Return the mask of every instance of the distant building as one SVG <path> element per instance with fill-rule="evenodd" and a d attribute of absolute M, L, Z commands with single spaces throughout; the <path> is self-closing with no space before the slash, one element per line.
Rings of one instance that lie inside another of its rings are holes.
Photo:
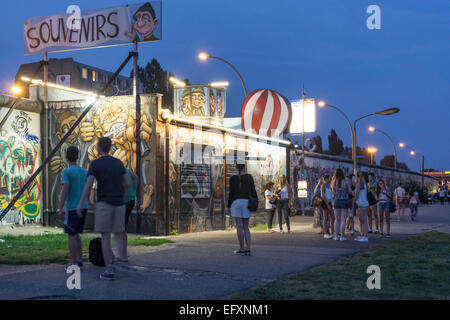
<path fill-rule="evenodd" d="M 89 91 L 96 91 L 101 89 L 109 80 L 112 76 L 113 72 L 107 71 L 102 69 L 77 62 L 71 58 L 57 59 L 49 59 L 48 68 L 48 81 L 54 83 L 67 86 L 72 88 Z M 133 94 L 133 80 L 132 78 L 119 75 L 112 84 L 107 88 L 106 96 L 127 95 Z M 17 83 L 21 83 L 21 76 L 32 77 L 39 65 L 39 61 L 33 63 L 23 64 L 20 66 L 15 79 Z M 43 80 L 43 66 L 40 71 L 34 78 Z M 138 84 L 137 93 L 143 93 L 143 86 L 138 79 Z"/>

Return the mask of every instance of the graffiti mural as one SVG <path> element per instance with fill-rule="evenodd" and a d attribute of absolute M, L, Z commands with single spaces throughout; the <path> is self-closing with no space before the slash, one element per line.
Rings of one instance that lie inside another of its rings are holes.
<path fill-rule="evenodd" d="M 6 208 L 10 201 L 25 184 L 29 178 L 39 166 L 40 156 L 39 133 L 39 115 L 29 112 L 14 110 L 10 117 L 6 123 L 0 137 L 0 209 Z M 39 220 L 41 209 L 41 193 L 40 178 L 38 177 L 21 196 L 16 202 L 12 210 L 8 214 L 5 219 L 6 222 L 18 223 L 22 224 L 31 223 L 35 223 Z"/>
<path fill-rule="evenodd" d="M 59 195 L 61 172 L 66 165 L 65 154 L 68 147 L 72 145 L 79 147 L 80 152 L 79 164 L 87 169 L 92 161 L 99 157 L 96 146 L 99 137 L 106 136 L 112 139 L 111 155 L 121 160 L 124 165 L 136 173 L 136 112 L 134 108 L 135 102 L 133 96 L 121 96 L 102 99 L 93 107 L 84 120 L 71 134 L 61 148 L 59 154 L 53 157 L 50 163 L 52 177 L 51 181 L 51 192 L 55 195 Z M 141 163 L 143 200 L 140 208 L 144 211 L 153 209 L 152 205 L 154 178 L 152 171 L 154 167 L 154 157 L 149 156 L 154 147 L 154 121 L 153 116 L 155 105 L 148 102 L 150 98 L 142 96 L 141 101 Z M 78 102 L 60 102 L 50 103 L 50 130 L 51 134 L 50 143 L 52 148 L 56 145 L 80 115 L 85 106 L 83 101 Z M 56 211 L 58 203 L 58 197 L 52 197 L 51 210 Z M 91 204 L 94 200 L 94 191 L 89 199 Z"/>

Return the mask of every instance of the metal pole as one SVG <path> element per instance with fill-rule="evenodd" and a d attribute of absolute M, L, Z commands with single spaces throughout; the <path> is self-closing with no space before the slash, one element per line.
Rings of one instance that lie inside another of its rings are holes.
<path fill-rule="evenodd" d="M 375 130 L 385 135 L 390 141 L 393 147 L 394 153 L 394 167 L 396 170 L 397 166 L 397 157 L 395 144 L 391 137 L 385 132 L 376 128 L 375 129 Z"/>
<path fill-rule="evenodd" d="M 0 214 L 0 222 L 4 217 L 14 205 L 16 202 L 29 187 L 31 184 L 46 166 L 49 163 L 51 159 L 61 147 L 72 133 L 75 129 L 89 112 L 93 106 L 97 101 L 97 99 L 87 107 L 85 109 L 78 118 L 69 129 L 51 152 L 47 156 L 42 163 L 31 176 L 23 186 L 16 194 L 5 209 Z M 122 63 L 113 75 L 101 90 L 100 94 L 104 94 L 109 86 L 116 78 L 125 66 L 129 61 L 133 55 L 131 51 L 128 56 Z"/>
<path fill-rule="evenodd" d="M 141 145 L 140 141 L 141 125 L 141 107 L 140 96 L 137 91 L 137 83 L 138 61 L 138 45 L 135 41 L 134 45 L 133 60 L 133 94 L 135 102 L 136 120 L 135 134 L 136 136 L 136 164 L 135 173 L 139 178 L 139 182 L 136 187 L 135 193 L 136 197 L 136 203 L 138 215 L 136 220 L 137 222 L 137 233 L 141 233 L 141 217 L 140 213 L 141 203 L 141 181 L 143 181 L 143 177 L 141 177 Z"/>
<path fill-rule="evenodd" d="M 219 57 L 213 56 L 208 55 L 209 58 L 213 58 L 221 61 L 225 63 L 231 67 L 235 72 L 238 76 L 240 80 L 244 90 L 245 96 L 247 96 L 247 90 L 242 77 L 239 72 L 231 63 L 224 59 Z"/>
<path fill-rule="evenodd" d="M 424 155 L 422 155 L 422 190 L 424 187 L 424 164 L 425 158 L 424 160 Z"/>
<path fill-rule="evenodd" d="M 304 136 L 304 124 L 305 126 L 304 117 L 304 111 L 305 97 L 306 97 L 304 88 L 304 84 L 302 84 L 302 169 L 301 167 L 302 173 L 301 180 L 305 180 L 305 154 L 304 145 L 305 141 Z M 303 197 L 300 202 L 301 203 L 301 207 L 302 215 L 305 215 L 305 200 Z"/>
<path fill-rule="evenodd" d="M 45 137 L 42 140 L 44 151 L 43 155 L 47 156 L 49 151 L 50 145 L 49 147 L 50 139 L 49 131 L 50 125 L 49 127 L 50 119 L 49 121 L 48 98 L 48 85 L 47 87 L 48 79 L 48 53 L 44 51 L 43 64 L 44 68 L 43 72 L 44 90 L 44 114 L 47 116 L 45 120 L 47 137 Z M 49 178 L 49 168 L 46 166 L 44 170 L 45 184 L 44 188 L 45 192 L 45 196 L 44 198 L 45 202 L 44 213 L 46 210 L 47 221 L 45 222 L 43 216 L 42 223 L 44 226 L 50 224 L 49 210 L 51 207 L 51 200 Z"/>

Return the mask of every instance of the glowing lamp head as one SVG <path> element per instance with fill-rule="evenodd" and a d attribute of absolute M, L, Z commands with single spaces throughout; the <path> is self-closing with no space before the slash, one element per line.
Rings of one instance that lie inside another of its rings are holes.
<path fill-rule="evenodd" d="M 375 127 L 371 126 L 367 129 L 371 132 L 374 132 L 375 131 Z"/>
<path fill-rule="evenodd" d="M 322 100 L 321 99 L 318 103 L 319 108 L 320 107 L 323 107 L 327 104 Z"/>
<path fill-rule="evenodd" d="M 415 155 L 416 154 L 415 151 L 410 151 L 411 156 L 412 155 Z"/>
<path fill-rule="evenodd" d="M 205 61 L 206 60 L 210 57 L 209 56 L 207 53 L 203 52 L 199 53 L 198 56 L 199 60 Z"/>
<path fill-rule="evenodd" d="M 11 92 L 15 95 L 20 95 L 22 92 L 22 88 L 20 86 L 14 85 L 13 87 L 12 85 Z"/>
<path fill-rule="evenodd" d="M 401 148 L 405 147 L 405 144 L 403 143 L 399 143 L 399 147 Z"/>

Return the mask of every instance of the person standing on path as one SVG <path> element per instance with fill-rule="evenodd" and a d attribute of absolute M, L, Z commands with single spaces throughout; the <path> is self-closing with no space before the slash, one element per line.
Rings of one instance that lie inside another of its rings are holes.
<path fill-rule="evenodd" d="M 419 198 L 419 194 L 415 189 L 414 187 L 411 187 L 409 191 L 409 203 L 411 219 L 413 221 L 415 221 L 417 215 L 419 202 L 420 202 Z"/>
<path fill-rule="evenodd" d="M 240 246 L 240 249 L 233 252 L 234 254 L 243 256 L 246 255 L 251 255 L 251 237 L 249 227 L 250 211 L 248 208 L 248 199 L 252 197 L 257 199 L 257 195 L 253 178 L 250 174 L 245 173 L 245 164 L 237 164 L 236 166 L 238 170 L 238 175 L 233 175 L 230 179 L 229 190 L 228 207 L 230 210 L 231 215 L 235 220 L 238 241 Z M 244 241 L 246 245 L 246 249 L 244 246 Z"/>
<path fill-rule="evenodd" d="M 80 200 L 87 177 L 87 171 L 83 168 L 77 165 L 79 153 L 78 147 L 71 146 L 66 149 L 66 156 L 68 163 L 68 167 L 62 171 L 62 176 L 61 180 L 62 188 L 60 197 L 59 214 L 64 222 L 64 232 L 68 234 L 68 244 L 70 255 L 72 265 L 76 265 L 83 268 L 82 253 L 82 243 L 79 234 L 83 232 L 84 224 L 89 202 L 87 200 L 82 203 L 80 215 L 77 214 L 77 207 Z M 65 211 L 63 211 L 64 205 L 65 207 Z"/>
<path fill-rule="evenodd" d="M 286 225 L 288 233 L 291 233 L 289 213 L 290 213 L 290 206 L 292 195 L 292 191 L 290 186 L 287 182 L 285 175 L 280 175 L 279 181 L 280 182 L 275 189 L 275 195 L 278 199 L 277 204 L 277 208 L 280 232 L 284 234 L 282 223 L 282 216 L 284 215 Z"/>
<path fill-rule="evenodd" d="M 357 178 L 355 190 L 354 202 L 357 206 L 357 214 L 359 219 L 360 225 L 360 235 L 354 240 L 361 242 L 368 242 L 367 231 L 368 233 L 368 226 L 367 215 L 369 207 L 369 202 L 367 197 L 368 187 L 368 176 L 362 172 L 357 172 Z"/>
<path fill-rule="evenodd" d="M 374 219 L 375 223 L 375 234 L 379 234 L 379 219 L 377 205 L 376 203 L 370 206 L 369 205 L 368 218 L 368 233 L 372 233 L 373 221 Z M 372 193 L 374 199 L 376 199 L 376 195 L 375 191 L 377 183 L 373 171 L 368 174 L 369 181 L 368 185 L 370 190 L 368 191 Z"/>
<path fill-rule="evenodd" d="M 387 232 L 386 236 L 390 238 L 390 206 L 393 198 L 389 189 L 385 184 L 383 180 L 380 179 L 377 184 L 376 192 L 376 196 L 378 208 L 378 212 L 380 219 L 380 236 L 383 237 L 384 235 L 383 230 L 384 232 L 383 225 L 383 219 L 387 220 L 386 221 L 386 228 Z"/>
<path fill-rule="evenodd" d="M 396 204 L 398 221 L 401 221 L 401 217 L 403 217 L 405 213 L 405 208 L 406 204 L 407 196 L 405 189 L 402 187 L 402 183 L 400 182 L 399 182 L 397 187 L 394 191 L 394 199 Z"/>
<path fill-rule="evenodd" d="M 125 222 L 124 220 L 125 226 L 125 243 L 124 247 L 125 251 L 125 256 L 127 256 L 127 248 L 128 244 L 127 237 L 127 231 L 129 219 L 130 216 L 134 207 L 135 207 L 136 193 L 137 186 L 139 179 L 139 177 L 135 174 L 125 167 L 125 170 L 127 174 L 127 176 L 129 180 L 129 186 L 127 194 L 125 196 Z M 117 248 L 118 252 L 119 248 Z"/>
<path fill-rule="evenodd" d="M 266 183 L 264 191 L 265 203 L 265 208 L 267 215 L 268 232 L 271 233 L 277 232 L 276 231 L 272 229 L 274 214 L 275 214 L 276 204 L 273 203 L 274 200 L 277 200 L 275 196 L 273 191 L 274 183 L 270 181 Z"/>
<path fill-rule="evenodd" d="M 334 240 L 339 240 L 343 241 L 348 240 L 344 237 L 345 231 L 346 215 L 348 206 L 349 194 L 351 194 L 351 189 L 350 184 L 345 177 L 342 169 L 338 168 L 334 172 L 333 177 L 331 182 L 331 186 L 333 193 L 334 202 L 333 204 L 335 217 L 335 221 Z M 340 232 L 341 236 L 338 236 Z"/>
<path fill-rule="evenodd" d="M 330 186 L 330 176 L 326 173 L 320 180 L 320 194 L 322 201 L 321 200 L 322 205 L 323 217 L 324 215 L 323 221 L 324 239 L 331 239 L 334 231 L 334 225 L 335 221 L 332 207 L 333 195 L 332 190 Z"/>
<path fill-rule="evenodd" d="M 129 179 L 121 160 L 120 160 L 109 155 L 111 144 L 111 139 L 107 137 L 101 137 L 98 141 L 97 146 L 97 150 L 100 156 L 99 158 L 91 162 L 88 172 L 88 177 L 77 210 L 81 214 L 82 205 L 89 195 L 95 179 L 97 182 L 97 202 L 95 205 L 95 232 L 101 233 L 102 243 L 102 249 L 106 270 L 100 274 L 100 278 L 106 280 L 114 280 L 114 273 L 112 267 L 111 233 L 113 233 L 117 245 L 119 257 L 118 261 L 127 261 L 126 250 L 125 214 L 124 195 L 127 194 L 129 186 Z"/>
<path fill-rule="evenodd" d="M 446 196 L 446 191 L 444 187 L 445 186 L 441 186 L 439 193 L 439 197 L 441 205 L 444 205 L 444 201 Z"/>

